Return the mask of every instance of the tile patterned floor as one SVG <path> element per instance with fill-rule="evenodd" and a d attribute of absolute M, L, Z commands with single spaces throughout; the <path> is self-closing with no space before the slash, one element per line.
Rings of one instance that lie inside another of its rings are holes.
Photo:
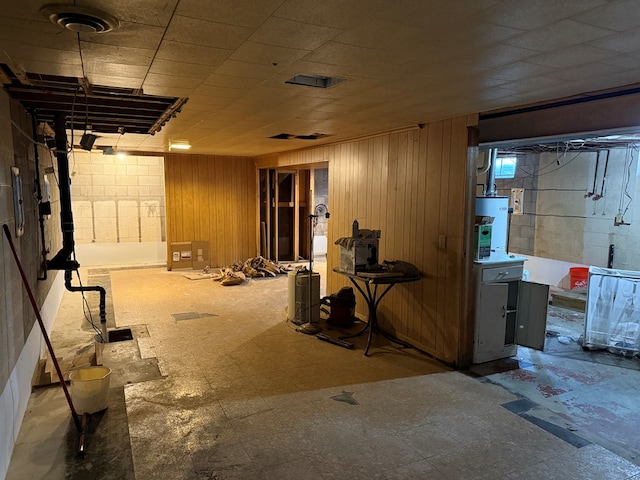
<path fill-rule="evenodd" d="M 356 350 L 347 350 L 296 332 L 295 326 L 286 321 L 287 278 L 253 280 L 242 286 L 224 287 L 207 280 L 186 280 L 179 272 L 160 269 L 114 270 L 110 276 L 117 327 L 145 325 L 149 336 L 134 339 L 142 359 L 156 359 L 161 376 L 147 381 L 123 382 L 132 463 L 136 480 L 158 479 L 400 479 L 640 479 L 640 467 L 589 440 L 579 448 L 506 407 L 523 397 L 490 378 L 454 371 L 413 350 L 401 351 L 376 338 L 372 356 L 362 356 L 362 339 L 356 339 Z M 38 440 L 56 445 L 69 423 L 60 409 L 43 413 L 43 402 L 34 397 L 23 429 L 30 442 L 18 440 L 8 478 L 72 478 L 59 455 L 39 459 L 39 469 L 24 449 L 37 448 Z M 186 312 L 213 314 L 179 321 L 173 315 Z M 94 462 L 102 453 L 94 443 L 85 461 Z M 110 459 L 111 474 L 116 475 L 121 467 L 116 459 Z M 76 478 L 112 478 L 94 470 L 90 476 Z M 43 414 L 52 425 L 38 428 Z M 48 390 L 53 397 L 60 390 Z M 132 473 L 122 471 L 123 479 Z"/>

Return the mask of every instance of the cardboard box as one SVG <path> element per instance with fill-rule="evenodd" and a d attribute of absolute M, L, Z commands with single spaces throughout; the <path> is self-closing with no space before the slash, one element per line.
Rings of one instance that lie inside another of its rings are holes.
<path fill-rule="evenodd" d="M 481 260 L 489 258 L 491 254 L 491 232 L 492 226 L 489 224 L 476 224 L 474 231 L 474 260 Z"/>
<path fill-rule="evenodd" d="M 209 245 L 209 241 L 194 241 L 191 243 L 192 247 L 192 268 L 197 270 L 201 270 L 210 265 Z"/>
<path fill-rule="evenodd" d="M 167 264 L 168 270 L 186 268 L 193 268 L 192 261 L 192 242 L 174 242 L 170 244 L 170 255 Z"/>
<path fill-rule="evenodd" d="M 371 270 L 377 267 L 378 263 L 378 253 L 379 239 L 375 238 L 354 238 L 351 246 L 348 248 L 340 245 L 340 270 L 347 273 L 354 274 L 360 271 L 364 271 Z"/>

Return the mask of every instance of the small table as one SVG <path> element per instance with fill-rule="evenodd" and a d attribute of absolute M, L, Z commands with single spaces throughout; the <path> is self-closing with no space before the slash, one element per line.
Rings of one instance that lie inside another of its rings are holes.
<path fill-rule="evenodd" d="M 395 284 L 414 282 L 421 279 L 420 275 L 384 275 L 369 274 L 363 271 L 364 276 L 348 273 L 335 268 L 332 270 L 337 273 L 348 277 L 351 282 L 362 295 L 368 306 L 368 320 L 366 325 L 358 332 L 352 335 L 339 337 L 342 339 L 352 338 L 368 333 L 368 338 L 364 355 L 368 357 L 368 353 L 372 340 L 373 333 L 378 333 L 394 343 L 406 348 L 413 347 L 408 343 L 400 340 L 391 334 L 383 330 L 380 326 L 377 319 L 377 309 L 379 304 L 382 299 L 391 289 Z M 384 285 L 384 288 L 379 294 L 378 289 L 378 285 Z M 360 284 L 364 284 L 365 288 L 364 290 Z"/>

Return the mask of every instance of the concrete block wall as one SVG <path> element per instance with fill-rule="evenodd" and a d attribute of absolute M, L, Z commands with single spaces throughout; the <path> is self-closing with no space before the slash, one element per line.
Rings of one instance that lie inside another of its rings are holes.
<path fill-rule="evenodd" d="M 72 203 L 74 222 L 77 260 L 84 266 L 96 265 L 161 264 L 166 263 L 166 244 L 164 162 L 164 157 L 126 155 L 106 155 L 96 152 L 74 151 L 70 158 Z"/>
<path fill-rule="evenodd" d="M 42 268 L 43 259 L 41 254 L 43 247 L 49 250 L 49 259 L 61 248 L 61 237 L 59 195 L 52 180 L 51 199 L 52 216 L 44 222 L 45 246 L 41 244 L 38 217 L 38 207 L 33 190 L 36 181 L 44 188 L 44 170 L 56 168 L 54 160 L 46 148 L 38 146 L 38 157 L 40 161 L 40 177 L 35 176 L 35 155 L 31 119 L 21 107 L 0 89 L 0 223 L 8 225 L 17 252 L 46 328 L 50 331 L 61 299 L 64 286 L 63 277 L 59 272 L 49 272 L 45 280 Z M 35 321 L 35 316 L 7 239 L 3 232 L 0 239 L 0 291 L 3 297 L 0 303 L 0 479 L 5 476 L 31 391 L 31 381 L 37 361 L 43 353 L 44 344 L 41 332 Z M 13 190 L 11 175 L 11 166 L 18 167 L 22 178 L 24 214 L 25 218 L 23 236 L 16 236 Z"/>
<path fill-rule="evenodd" d="M 512 216 L 510 243 L 510 252 L 567 262 L 573 265 L 607 266 L 610 245 L 614 245 L 614 268 L 628 270 L 640 270 L 640 244 L 637 240 L 640 236 L 640 189 L 637 147 L 609 149 L 609 160 L 603 182 L 607 154 L 607 150 L 601 151 L 599 162 L 597 152 L 578 152 L 533 154 L 519 157 L 516 178 L 509 180 L 496 180 L 499 195 L 509 195 L 512 187 L 525 188 L 524 216 Z M 620 213 L 626 225 L 614 226 L 615 216 Z"/>
<path fill-rule="evenodd" d="M 75 238 L 77 244 L 98 243 L 127 243 L 162 242 L 166 240 L 165 221 L 164 161 L 162 157 L 106 155 L 94 152 L 74 151 L 70 158 L 72 182 L 72 207 L 74 212 Z"/>
<path fill-rule="evenodd" d="M 537 186 L 538 180 L 536 174 L 539 162 L 538 155 L 518 155 L 516 173 L 514 179 L 496 179 L 496 187 L 500 196 L 511 197 L 511 188 L 524 188 L 524 201 L 522 207 L 523 215 L 512 215 L 509 236 L 509 253 L 528 255 L 534 255 L 534 237 L 536 221 Z"/>

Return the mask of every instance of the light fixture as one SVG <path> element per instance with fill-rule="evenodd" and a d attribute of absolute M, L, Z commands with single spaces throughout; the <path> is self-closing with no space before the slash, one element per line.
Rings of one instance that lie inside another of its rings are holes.
<path fill-rule="evenodd" d="M 175 142 L 170 144 L 169 147 L 169 151 L 174 150 L 188 150 L 192 147 L 191 146 L 188 142 L 184 141 L 179 141 L 181 142 Z"/>

